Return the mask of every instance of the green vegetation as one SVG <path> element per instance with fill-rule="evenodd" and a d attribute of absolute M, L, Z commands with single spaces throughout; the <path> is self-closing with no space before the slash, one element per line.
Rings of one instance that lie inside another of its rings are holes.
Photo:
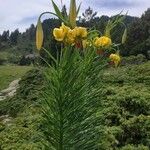
<path fill-rule="evenodd" d="M 7 88 L 7 87 L 11 81 L 12 81 L 16 79 L 20 78 L 28 71 L 33 67 L 21 66 L 0 66 L 0 90 L 3 90 L 1 89 Z"/>
<path fill-rule="evenodd" d="M 20 82 L 20 88 L 19 88 L 15 97 L 0 102 L 0 113 L 1 115 L 5 115 L 7 114 L 11 117 L 13 117 L 9 124 L 4 123 L 3 120 L 0 120 L 0 149 L 5 150 L 13 149 L 16 150 L 38 150 L 42 149 L 42 148 L 41 144 L 40 146 L 41 140 L 39 137 L 40 132 L 39 131 L 41 127 L 41 118 L 39 102 L 40 103 L 38 96 L 39 98 L 40 91 L 42 91 L 42 86 L 43 79 L 41 74 L 39 70 L 35 69 L 34 69 L 30 71 L 24 76 Z"/>
<path fill-rule="evenodd" d="M 150 42 L 148 29 L 150 25 L 149 21 L 150 17 L 150 7 L 140 18 L 136 17 L 126 16 L 124 22 L 128 29 L 128 36 L 126 44 L 120 46 L 122 56 L 131 56 L 123 58 L 119 68 L 107 67 L 103 67 L 103 62 L 97 57 L 92 57 L 95 55 L 94 50 L 83 52 L 75 51 L 69 47 L 69 51 L 64 52 L 59 62 L 52 67 L 48 69 L 43 66 L 39 68 L 20 66 L 15 65 L 26 65 L 35 64 L 36 62 L 44 64 L 44 62 L 38 60 L 39 55 L 36 55 L 35 46 L 35 36 L 36 28 L 33 24 L 24 33 L 20 33 L 18 29 L 13 32 L 5 31 L 0 35 L 0 90 L 7 88 L 10 82 L 21 77 L 21 80 L 15 96 L 0 101 L 0 150 L 47 150 L 51 149 L 55 150 L 59 149 L 72 150 L 150 150 L 150 61 L 147 60 L 150 59 Z M 52 18 L 43 21 L 44 35 L 44 42 L 43 46 L 50 51 L 54 58 L 50 54 L 51 60 L 47 57 L 44 51 L 40 51 L 40 55 L 47 60 L 50 64 L 54 64 L 57 51 L 59 55 L 61 45 L 51 36 L 54 28 L 60 26 L 60 20 Z M 110 17 L 106 16 L 96 17 L 97 12 L 91 11 L 89 7 L 87 10 L 89 13 L 83 13 L 84 18 L 80 17 L 77 25 L 98 30 L 103 34 L 107 23 L 109 19 L 113 19 L 117 16 Z M 113 42 L 120 43 L 121 36 L 124 28 L 121 24 L 115 27 L 111 38 Z M 67 11 L 64 5 L 61 13 L 65 16 Z"/>
<path fill-rule="evenodd" d="M 103 94 L 101 98 L 101 108 L 97 114 L 97 115 L 102 117 L 99 124 L 103 127 L 101 132 L 103 136 L 100 140 L 100 144 L 103 149 L 109 149 L 115 147 L 132 150 L 135 149 L 144 149 L 143 144 L 148 147 L 144 148 L 148 150 L 150 145 L 149 141 L 150 135 L 150 117 L 149 119 L 150 111 L 150 92 L 149 94 L 150 88 L 150 62 L 138 66 L 136 65 L 121 68 L 117 69 L 112 68 L 104 73 L 103 80 L 104 84 L 103 85 L 104 90 L 102 90 Z M 138 148 L 138 144 L 139 146 L 141 148 Z"/>
<path fill-rule="evenodd" d="M 99 108 L 97 112 L 95 117 L 97 124 L 95 125 L 99 135 L 99 139 L 97 142 L 100 150 L 114 149 L 121 150 L 148 150 L 150 146 L 150 103 L 150 62 L 147 62 L 140 65 L 134 65 L 126 66 L 118 68 L 111 68 L 107 69 L 99 79 L 99 80 L 104 82 L 100 88 L 101 97 L 100 95 L 98 105 Z M 41 115 L 40 111 L 41 107 L 40 108 L 39 92 L 42 91 L 44 83 L 43 82 L 43 78 L 41 72 L 38 70 L 32 70 L 27 74 L 25 75 L 20 83 L 20 88 L 18 91 L 16 96 L 5 103 L 0 102 L 0 110 L 3 110 L 3 114 L 11 113 L 13 118 L 10 125 L 4 124 L 1 120 L 0 129 L 0 148 L 3 150 L 7 150 L 11 149 L 18 150 L 28 150 L 32 149 L 39 150 L 43 148 L 41 144 L 42 140 L 42 134 L 41 130 L 43 127 Z M 93 131 L 95 129 L 92 127 Z M 12 106 L 10 110 L 11 104 Z"/>

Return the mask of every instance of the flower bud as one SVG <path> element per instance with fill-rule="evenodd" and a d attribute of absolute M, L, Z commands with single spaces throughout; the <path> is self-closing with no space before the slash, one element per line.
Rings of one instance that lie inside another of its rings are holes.
<path fill-rule="evenodd" d="M 42 47 L 44 35 L 43 37 L 43 34 L 42 24 L 39 18 L 38 20 L 36 32 L 36 46 L 39 51 Z"/>

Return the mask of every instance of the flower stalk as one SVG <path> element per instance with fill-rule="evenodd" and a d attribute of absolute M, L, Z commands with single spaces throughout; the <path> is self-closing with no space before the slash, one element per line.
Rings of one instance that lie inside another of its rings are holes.
<path fill-rule="evenodd" d="M 76 8 L 76 0 L 71 0 L 70 5 L 69 19 L 69 21 L 72 29 L 73 28 L 76 26 L 77 11 Z"/>

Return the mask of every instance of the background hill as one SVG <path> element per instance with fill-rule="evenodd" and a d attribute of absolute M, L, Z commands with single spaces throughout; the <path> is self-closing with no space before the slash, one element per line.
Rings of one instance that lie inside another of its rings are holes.
<path fill-rule="evenodd" d="M 4 31 L 0 36 L 0 64 L 6 63 L 23 64 L 30 64 L 25 61 L 24 60 L 25 56 L 30 54 L 34 54 L 36 53 L 35 42 L 35 35 L 36 27 L 32 24 L 26 31 L 22 33 L 17 29 L 14 31 L 10 33 L 9 31 Z M 120 47 L 122 56 L 127 56 L 141 54 L 145 55 L 148 60 L 150 58 L 149 54 L 150 46 L 150 9 L 148 9 L 142 16 L 141 18 L 126 16 L 124 22 L 126 25 L 128 29 L 128 37 L 127 41 L 125 45 Z M 52 35 L 52 32 L 54 28 L 59 26 L 60 25 L 60 21 L 58 19 L 52 18 L 43 21 L 44 36 L 44 47 L 45 47 L 53 52 L 51 53 L 55 53 L 57 48 L 57 44 Z M 104 32 L 104 28 L 108 20 L 116 16 L 110 17 L 106 16 L 96 17 L 93 16 L 91 19 L 87 21 L 83 19 L 79 19 L 78 24 L 82 26 L 94 28 L 98 30 L 102 33 Z M 118 25 L 112 35 L 113 41 L 117 42 L 121 42 L 119 40 L 123 32 L 123 27 Z M 86 15 L 85 18 L 86 20 Z"/>

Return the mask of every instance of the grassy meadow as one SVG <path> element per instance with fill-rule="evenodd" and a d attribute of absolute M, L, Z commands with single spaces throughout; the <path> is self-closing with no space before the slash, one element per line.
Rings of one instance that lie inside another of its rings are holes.
<path fill-rule="evenodd" d="M 5 89 L 3 88 L 7 88 L 7 87 L 11 81 L 15 80 L 16 79 L 20 78 L 28 71 L 33 67 L 23 66 L 7 66 L 3 65 L 5 66 L 0 66 L 0 90 Z"/>

